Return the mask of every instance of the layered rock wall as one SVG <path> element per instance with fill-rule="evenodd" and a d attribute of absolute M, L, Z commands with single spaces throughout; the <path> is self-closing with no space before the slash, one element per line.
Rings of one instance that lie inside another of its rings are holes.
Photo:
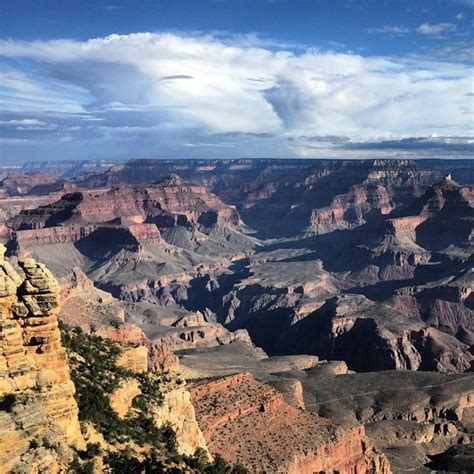
<path fill-rule="evenodd" d="M 19 249 L 27 247 L 32 247 L 38 245 L 44 245 L 60 243 L 73 243 L 92 234 L 96 230 L 96 226 L 89 225 L 87 226 L 67 226 L 20 230 L 14 232 L 12 237 Z"/>
<path fill-rule="evenodd" d="M 4 246 L 0 250 L 0 446 L 0 472 L 8 472 L 13 469 L 22 469 L 26 472 L 56 472 L 69 461 L 68 445 L 82 446 L 83 442 L 78 419 L 78 410 L 74 397 L 75 388 L 70 378 L 66 352 L 62 349 L 57 321 L 57 313 L 59 309 L 59 288 L 56 281 L 47 268 L 31 259 L 19 260 L 26 277 L 20 277 L 4 256 Z M 44 440 L 48 448 L 41 446 Z"/>
<path fill-rule="evenodd" d="M 202 380 L 191 387 L 192 399 L 197 411 L 198 419 L 211 454 L 219 454 L 232 463 L 243 462 L 251 472 L 273 472 L 293 474 L 311 474 L 315 472 L 350 474 L 378 473 L 385 474 L 391 472 L 387 459 L 373 448 L 362 426 L 346 428 L 336 428 L 327 420 L 305 411 L 300 404 L 285 402 L 283 395 L 267 384 L 257 381 L 249 373 L 241 373 L 218 379 Z"/>

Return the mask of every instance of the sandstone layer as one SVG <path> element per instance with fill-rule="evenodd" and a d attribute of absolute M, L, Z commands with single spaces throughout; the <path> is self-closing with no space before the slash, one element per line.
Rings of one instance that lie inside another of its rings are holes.
<path fill-rule="evenodd" d="M 60 336 L 57 324 L 57 315 L 59 308 L 59 288 L 52 274 L 42 265 L 31 259 L 19 260 L 26 277 L 20 277 L 3 255 L 5 248 L 0 248 L 0 396 L 2 407 L 0 414 L 0 471 L 5 472 L 16 469 L 33 472 L 56 472 L 68 464 L 70 455 L 68 445 L 82 447 L 83 442 L 78 419 L 78 409 L 74 398 L 75 388 L 70 378 L 69 369 L 65 352 L 61 345 Z"/>

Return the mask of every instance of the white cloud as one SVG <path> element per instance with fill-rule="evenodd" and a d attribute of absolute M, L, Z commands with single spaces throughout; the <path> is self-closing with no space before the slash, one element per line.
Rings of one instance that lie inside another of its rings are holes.
<path fill-rule="evenodd" d="M 369 30 L 370 32 L 381 33 L 386 33 L 399 35 L 406 34 L 410 32 L 410 29 L 403 25 L 386 25 L 381 28 L 377 28 Z"/>
<path fill-rule="evenodd" d="M 71 83 L 55 80 L 48 76 L 45 77 L 24 71 L 10 69 L 4 67 L 0 74 L 0 107 L 4 110 L 11 112 L 49 112 L 51 111 L 69 113 L 79 113 L 84 112 L 83 106 L 92 100 L 87 91 Z"/>
<path fill-rule="evenodd" d="M 6 110 L 23 112 L 43 110 L 87 114 L 87 120 L 76 119 L 79 126 L 95 120 L 103 122 L 104 126 L 94 128 L 94 133 L 129 139 L 135 133 L 160 133 L 195 130 L 196 144 L 209 143 L 205 136 L 214 136 L 214 144 L 218 139 L 216 134 L 239 132 L 253 134 L 343 136 L 355 141 L 403 138 L 409 136 L 428 136 L 433 133 L 448 134 L 469 134 L 472 127 L 469 116 L 461 112 L 465 94 L 471 91 L 471 69 L 463 64 L 395 58 L 369 57 L 309 49 L 300 54 L 286 49 L 270 49 L 250 41 L 222 39 L 210 35 L 192 36 L 169 34 L 136 33 L 128 35 L 113 35 L 81 42 L 69 40 L 33 42 L 0 41 L 0 55 L 37 61 L 44 74 L 37 77 L 36 69 L 7 72 L 10 79 L 7 98 L 1 102 Z M 419 28 L 421 34 L 438 35 L 451 29 L 451 24 L 424 25 Z M 137 117 L 146 117 L 147 123 L 136 124 Z M 395 26 L 399 34 L 405 31 L 402 26 Z M 194 143 L 185 137 L 185 143 Z"/>
<path fill-rule="evenodd" d="M 3 145 L 30 145 L 34 143 L 34 141 L 27 139 L 14 138 L 10 138 L 0 137 L 0 146 Z"/>
<path fill-rule="evenodd" d="M 454 23 L 440 23 L 436 24 L 424 23 L 417 28 L 417 32 L 423 35 L 430 36 L 439 36 L 449 32 L 455 31 L 457 27 Z"/>
<path fill-rule="evenodd" d="M 11 120 L 0 120 L 0 125 L 13 126 L 42 126 L 46 125 L 46 122 L 41 121 L 37 119 L 13 119 Z"/>

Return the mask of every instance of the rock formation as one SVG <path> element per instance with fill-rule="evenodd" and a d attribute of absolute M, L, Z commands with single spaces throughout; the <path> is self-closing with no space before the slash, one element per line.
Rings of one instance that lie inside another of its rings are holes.
<path fill-rule="evenodd" d="M 44 266 L 31 259 L 19 260 L 25 274 L 24 278 L 20 277 L 4 256 L 4 246 L 0 251 L 0 396 L 1 403 L 0 420 L 0 471 L 5 472 L 15 469 L 30 472 L 53 472 L 64 467 L 71 460 L 68 445 L 81 447 L 83 442 L 78 419 L 78 410 L 74 397 L 75 388 L 70 378 L 66 354 L 61 344 L 57 321 L 57 313 L 59 309 L 59 288 L 53 276 Z"/>
<path fill-rule="evenodd" d="M 144 405 L 146 383 L 131 381 L 149 376 L 171 380 L 164 407 L 156 416 L 183 435 L 181 451 L 192 455 L 191 446 L 204 446 L 192 424 L 193 418 L 185 388 L 170 374 L 180 366 L 185 376 L 203 378 L 251 371 L 260 382 L 244 378 L 222 390 L 200 396 L 200 401 L 217 397 L 215 413 L 201 414 L 212 452 L 220 452 L 211 442 L 218 432 L 230 453 L 235 448 L 221 422 L 240 438 L 249 430 L 245 420 L 279 428 L 263 442 L 283 470 L 302 470 L 303 461 L 316 470 L 330 469 L 314 461 L 323 445 L 341 471 L 349 469 L 340 459 L 369 470 L 372 449 L 357 425 L 362 422 L 376 444 L 403 468 L 401 452 L 407 451 L 407 468 L 429 466 L 429 455 L 451 457 L 448 447 L 469 441 L 469 430 L 461 411 L 472 410 L 470 391 L 456 388 L 456 396 L 463 409 L 452 400 L 438 401 L 444 387 L 470 385 L 474 351 L 473 196 L 469 183 L 473 163 L 394 160 L 139 160 L 128 163 L 45 163 L 44 168 L 53 178 L 41 175 L 33 164 L 13 168 L 0 164 L 0 176 L 18 172 L 35 174 L 10 176 L 0 188 L 0 240 L 8 244 L 8 253 L 22 259 L 25 273 L 43 272 L 24 257 L 31 256 L 47 265 L 60 280 L 62 309 L 49 308 L 49 295 L 57 290 L 31 290 L 39 287 L 8 277 L 13 290 L 5 291 L 9 317 L 21 329 L 3 333 L 18 344 L 21 332 L 26 359 L 9 352 L 14 367 L 39 367 L 43 351 L 51 350 L 53 364 L 60 365 L 48 338 L 52 326 L 25 304 L 33 299 L 44 313 L 56 314 L 70 326 L 80 326 L 92 342 L 100 336 L 119 342 L 122 349 L 115 363 L 116 383 L 102 387 L 119 417 L 116 428 L 123 422 L 135 437 L 131 421 L 140 422 L 138 406 Z M 373 373 L 383 381 L 396 377 L 408 397 L 375 395 L 363 383 L 377 384 Z M 305 447 L 285 460 L 272 443 L 278 430 L 293 433 L 295 444 Z M 54 387 L 65 374 L 40 367 L 36 383 Z M 18 386 L 9 381 L 6 390 L 35 390 L 32 380 L 15 370 L 12 376 Z M 255 410 L 255 397 L 245 391 L 253 387 L 263 392 L 263 411 Z M 301 421 L 301 430 L 287 425 L 278 416 L 278 410 Z M 313 420 L 322 437 L 309 428 L 304 408 L 315 413 Z M 43 445 L 43 463 L 53 455 L 59 465 L 67 456 L 59 457 Z M 265 455 L 253 458 L 248 454 L 249 466 L 266 465 Z M 219 404 L 237 401 L 242 413 Z M 19 455 L 27 463 L 33 458 L 23 450 Z M 315 415 L 337 421 L 339 428 Z M 464 450 L 456 450 L 454 457 L 464 456 Z M 434 392 L 424 387 L 436 383 Z M 324 385 L 324 393 L 312 383 Z"/>
<path fill-rule="evenodd" d="M 430 261 L 433 253 L 450 248 L 449 253 L 454 254 L 457 247 L 457 253 L 469 247 L 469 243 L 472 238 L 474 226 L 474 192 L 472 188 L 461 186 L 451 179 L 445 179 L 428 188 L 425 193 L 416 199 L 407 209 L 402 211 L 400 215 L 387 220 L 384 235 L 373 249 L 378 264 L 393 264 L 401 267 L 409 265 L 413 267 Z"/>
<path fill-rule="evenodd" d="M 286 402 L 281 394 L 268 385 L 257 381 L 249 373 L 242 373 L 215 380 L 206 380 L 194 383 L 191 389 L 192 398 L 197 410 L 198 419 L 210 450 L 212 454 L 220 454 L 230 462 L 242 462 L 253 472 L 274 472 L 308 474 L 315 472 L 367 473 L 371 472 L 390 473 L 389 464 L 385 457 L 374 449 L 361 426 L 344 429 L 332 427 L 328 421 L 318 417 Z"/>
<path fill-rule="evenodd" d="M 10 173 L 7 177 L 0 181 L 0 198 L 27 195 L 43 195 L 60 190 L 64 186 L 64 181 L 56 178 L 46 173 Z"/>
<path fill-rule="evenodd" d="M 339 427 L 341 433 L 359 424 L 364 425 L 366 434 L 377 448 L 388 457 L 393 472 L 416 471 L 431 467 L 430 456 L 439 456 L 452 446 L 463 451 L 466 460 L 472 452 L 471 434 L 474 423 L 474 377 L 473 373 L 451 374 L 402 370 L 355 373 L 348 370 L 344 363 L 335 361 L 319 361 L 310 368 L 301 366 L 302 370 L 296 369 L 289 363 L 291 356 L 267 357 L 238 344 L 213 348 L 189 350 L 181 354 L 180 361 L 189 381 L 195 380 L 195 386 L 211 400 L 211 395 L 219 399 L 219 387 L 234 394 L 231 406 L 236 407 L 243 396 L 239 392 L 237 379 L 233 389 L 226 388 L 232 381 L 230 366 L 236 371 L 250 371 L 256 379 L 276 389 L 289 405 L 311 412 Z M 230 415 L 233 411 L 216 403 L 217 408 Z M 248 393 L 258 399 L 258 393 L 268 393 L 263 388 L 257 392 Z M 218 438 L 216 434 L 216 444 L 210 443 L 210 450 L 218 449 Z M 224 432 L 233 427 L 230 423 L 219 428 Z M 298 426 L 294 424 L 284 433 L 296 431 Z M 219 418 L 205 415 L 205 422 Z M 203 377 L 213 377 L 204 382 Z"/>
<path fill-rule="evenodd" d="M 137 245 L 141 242 L 160 241 L 160 234 L 158 229 L 172 227 L 178 225 L 182 226 L 199 225 L 211 227 L 221 222 L 235 224 L 240 222 L 238 214 L 234 207 L 226 205 L 216 196 L 208 192 L 205 187 L 184 183 L 175 177 L 147 187 L 137 188 L 124 186 L 114 188 L 104 193 L 79 192 L 64 194 L 59 201 L 36 209 L 21 211 L 19 215 L 11 220 L 9 224 L 14 231 L 14 238 L 19 248 L 35 244 L 48 244 L 64 242 L 75 242 L 99 231 L 103 233 L 115 228 L 124 234 L 122 239 L 128 239 L 131 245 Z"/>
<path fill-rule="evenodd" d="M 197 448 L 203 448 L 207 453 L 207 447 L 205 439 L 196 419 L 195 409 L 192 402 L 190 393 L 185 387 L 184 382 L 172 380 L 164 389 L 164 400 L 162 406 L 155 410 L 154 415 L 155 422 L 159 425 L 169 424 L 175 430 L 178 444 L 178 448 L 181 453 L 189 455 L 193 455 Z"/>
<path fill-rule="evenodd" d="M 305 396 L 306 409 L 332 420 L 336 425 L 357 422 L 364 424 L 367 435 L 382 452 L 388 456 L 393 472 L 398 472 L 423 470 L 430 466 L 430 456 L 444 453 L 451 446 L 472 452 L 471 435 L 474 398 L 474 374 L 443 374 L 431 372 L 388 371 L 339 375 L 335 376 L 321 371 L 317 367 L 300 378 Z"/>
<path fill-rule="evenodd" d="M 361 295 L 342 295 L 329 300 L 319 309 L 291 327 L 285 333 L 285 340 L 279 341 L 282 348 L 286 343 L 289 349 L 297 347 L 303 352 L 315 354 L 325 359 L 346 361 L 350 369 L 358 371 L 395 370 L 435 370 L 441 372 L 463 372 L 469 370 L 473 359 L 468 346 L 460 342 L 456 338 L 431 327 L 416 317 L 411 317 L 384 304 L 374 302 Z"/>

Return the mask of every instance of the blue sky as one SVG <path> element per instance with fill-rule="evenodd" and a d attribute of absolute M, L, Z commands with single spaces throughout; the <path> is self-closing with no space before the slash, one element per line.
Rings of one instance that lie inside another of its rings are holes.
<path fill-rule="evenodd" d="M 162 158 L 312 157 L 345 158 L 384 157 L 473 157 L 473 103 L 472 36 L 473 2 L 469 0 L 289 0 L 189 0 L 118 0 L 102 1 L 4 0 L 0 4 L 0 160 L 103 158 Z"/>

